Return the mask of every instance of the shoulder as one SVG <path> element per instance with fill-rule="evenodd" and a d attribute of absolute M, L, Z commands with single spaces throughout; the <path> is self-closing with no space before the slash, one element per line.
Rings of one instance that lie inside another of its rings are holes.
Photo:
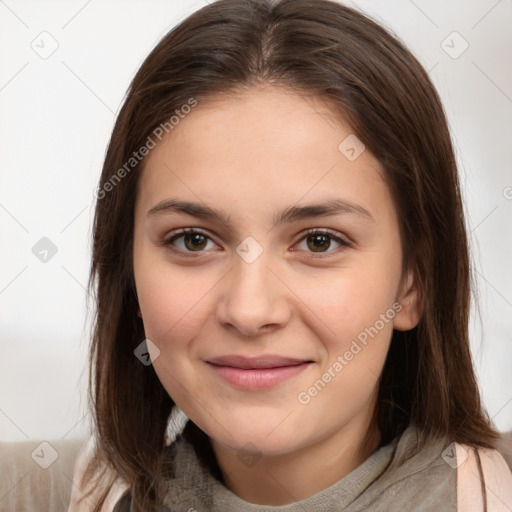
<path fill-rule="evenodd" d="M 486 510 L 490 512 L 504 512 L 512 509 L 512 473 L 506 461 L 499 451 L 490 449 L 480 448 L 476 449 L 466 445 L 455 444 L 457 460 L 457 494 L 458 510 L 462 512 L 477 510 Z M 486 503 L 486 509 L 484 505 L 484 499 Z"/>
<path fill-rule="evenodd" d="M 88 466 L 92 460 L 95 450 L 95 438 L 91 436 L 82 448 L 78 455 L 74 468 L 71 497 L 68 512 L 92 512 L 96 506 L 105 490 L 111 485 L 111 488 L 101 509 L 101 512 L 111 512 L 118 501 L 128 487 L 127 483 L 114 473 L 111 469 L 104 466 L 99 466 L 93 475 L 86 474 Z"/>

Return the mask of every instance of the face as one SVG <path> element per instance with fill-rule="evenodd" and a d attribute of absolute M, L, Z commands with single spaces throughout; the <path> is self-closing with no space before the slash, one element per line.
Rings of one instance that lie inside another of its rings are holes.
<path fill-rule="evenodd" d="M 360 429 L 371 415 L 393 328 L 410 330 L 417 322 L 407 278 L 402 289 L 402 254 L 397 214 L 378 161 L 366 150 L 357 145 L 349 125 L 333 117 L 328 106 L 319 100 L 268 87 L 249 90 L 243 95 L 200 102 L 148 156 L 140 178 L 135 213 L 134 250 L 134 274 L 145 334 L 161 351 L 152 361 L 157 375 L 173 400 L 214 442 L 238 451 L 249 443 L 265 454 L 288 454 L 327 439 L 355 425 Z"/>

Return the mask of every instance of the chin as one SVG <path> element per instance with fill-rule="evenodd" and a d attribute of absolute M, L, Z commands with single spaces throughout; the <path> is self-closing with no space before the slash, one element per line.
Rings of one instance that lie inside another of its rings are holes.
<path fill-rule="evenodd" d="M 304 427 L 293 426 L 292 422 L 286 425 L 286 414 L 267 416 L 261 411 L 257 411 L 253 414 L 248 414 L 241 417 L 230 417 L 226 430 L 217 424 L 212 425 L 209 421 L 207 425 L 200 426 L 205 433 L 219 443 L 237 452 L 251 452 L 267 456 L 275 456 L 282 455 L 292 452 L 300 447 L 302 435 L 306 434 Z"/>

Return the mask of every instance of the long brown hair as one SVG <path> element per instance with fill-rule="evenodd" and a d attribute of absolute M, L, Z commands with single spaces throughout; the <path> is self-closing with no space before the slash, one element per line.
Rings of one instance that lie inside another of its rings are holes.
<path fill-rule="evenodd" d="M 214 94 L 246 90 L 257 84 L 270 84 L 324 99 L 337 115 L 348 121 L 354 132 L 381 164 L 398 213 L 403 249 L 404 269 L 415 270 L 425 304 L 419 326 L 407 332 L 394 331 L 380 383 L 375 419 L 381 434 L 381 445 L 388 443 L 413 423 L 421 430 L 421 444 L 440 435 L 469 445 L 493 448 L 499 435 L 483 408 L 472 363 L 468 334 L 471 280 L 465 220 L 455 159 L 448 126 L 440 99 L 425 70 L 397 38 L 360 12 L 330 0 L 220 0 L 200 9 L 172 29 L 149 54 L 132 81 L 110 138 L 97 195 L 90 288 L 98 300 L 90 356 L 90 395 L 98 437 L 96 461 L 102 460 L 129 484 L 134 504 L 144 510 L 152 510 L 157 500 L 165 469 L 160 462 L 167 420 L 174 404 L 151 366 L 142 365 L 133 352 L 146 337 L 139 316 L 132 261 L 135 199 L 138 177 L 145 160 L 125 166 L 155 131 L 193 98 L 199 103 Z"/>

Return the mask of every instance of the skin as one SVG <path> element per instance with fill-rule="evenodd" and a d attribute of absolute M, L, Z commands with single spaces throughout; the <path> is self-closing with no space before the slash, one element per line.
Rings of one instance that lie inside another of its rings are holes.
<path fill-rule="evenodd" d="M 349 161 L 337 147 L 353 130 L 341 119 L 336 119 L 323 101 L 270 86 L 259 86 L 232 97 L 219 96 L 199 103 L 148 156 L 139 183 L 135 214 L 134 249 L 134 271 L 140 310 L 147 336 L 161 351 L 152 363 L 165 389 L 186 415 L 209 436 L 227 488 L 248 502 L 278 506 L 303 499 L 335 483 L 362 463 L 377 448 L 381 435 L 371 422 L 381 374 L 393 330 L 409 330 L 417 324 L 421 314 L 416 281 L 412 273 L 402 274 L 402 251 L 397 214 L 379 163 L 367 149 L 355 161 Z M 239 389 L 226 382 L 206 362 L 209 358 L 235 353 L 251 357 L 273 354 L 312 361 L 303 372 L 267 390 Z M 299 393 L 308 390 L 350 348 L 352 341 L 398 301 L 402 308 L 306 405 L 298 400 Z M 273 215 L 286 207 L 325 202 L 338 198 L 365 207 L 372 219 L 351 212 L 301 220 L 274 226 Z M 148 213 L 155 205 L 170 198 L 193 201 L 224 212 L 232 225 L 175 212 Z M 199 250 L 182 236 L 174 241 L 174 248 L 186 255 L 173 254 L 164 241 L 181 228 L 200 228 L 208 237 Z M 353 245 L 346 247 L 328 237 L 318 253 L 304 231 L 311 228 L 330 229 Z M 253 237 L 264 252 L 250 264 L 235 251 L 247 236 Z M 240 456 L 252 452 L 252 460 Z"/>

